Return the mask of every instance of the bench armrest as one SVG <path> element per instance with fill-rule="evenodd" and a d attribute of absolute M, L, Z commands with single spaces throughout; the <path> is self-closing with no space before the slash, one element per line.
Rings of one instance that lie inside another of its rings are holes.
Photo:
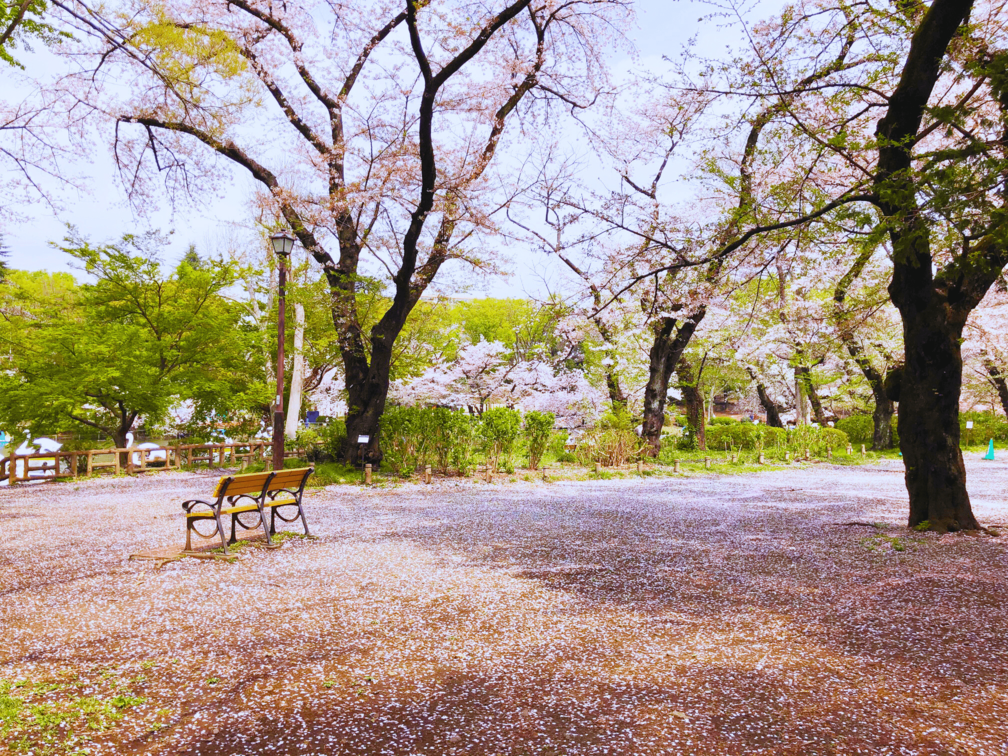
<path fill-rule="evenodd" d="M 193 510 L 198 504 L 209 508 L 213 512 L 217 512 L 220 506 L 219 502 L 213 503 L 201 500 L 190 500 L 183 502 L 182 507 L 187 514 L 192 513 Z"/>

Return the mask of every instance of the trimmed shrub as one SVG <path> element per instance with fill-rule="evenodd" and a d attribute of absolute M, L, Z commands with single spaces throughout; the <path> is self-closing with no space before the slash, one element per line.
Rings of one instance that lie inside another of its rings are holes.
<path fill-rule="evenodd" d="M 641 455 L 644 445 L 641 439 L 631 430 L 597 427 L 583 433 L 579 438 L 575 457 L 581 465 L 587 465 L 597 463 L 608 466 L 619 466 Z"/>
<path fill-rule="evenodd" d="M 524 428 L 528 459 L 530 469 L 537 470 L 550 441 L 555 421 L 554 413 L 544 413 L 536 411 L 530 411 L 524 417 Z"/>
<path fill-rule="evenodd" d="M 487 459 L 494 471 L 500 469 L 502 461 L 507 472 L 514 472 L 513 452 L 521 429 L 521 416 L 519 412 L 513 409 L 501 407 L 488 410 L 483 413 L 480 431 L 480 436 Z"/>
<path fill-rule="evenodd" d="M 425 416 L 425 421 L 420 424 L 421 431 L 427 433 L 431 439 L 428 448 L 431 464 L 443 474 L 448 474 L 452 467 L 464 476 L 472 469 L 475 441 L 475 424 L 472 417 L 462 410 L 452 410 L 442 407 L 420 410 Z"/>
<path fill-rule="evenodd" d="M 739 423 L 736 419 L 728 417 L 713 417 L 709 422 L 708 426 L 724 425 L 729 425 Z"/>
<path fill-rule="evenodd" d="M 427 419 L 423 415 L 424 409 L 412 407 L 394 407 L 386 409 L 380 420 L 381 444 L 384 456 L 383 461 L 395 475 L 408 476 L 415 471 L 425 454 L 426 440 L 425 427 Z"/>
<path fill-rule="evenodd" d="M 864 444 L 869 448 L 873 442 L 874 432 L 874 421 L 872 415 L 862 414 L 855 414 L 836 422 L 836 428 L 845 432 L 851 444 L 857 445 Z M 892 429 L 894 444 L 898 446 L 899 440 L 897 429 L 897 419 L 895 414 L 892 419 Z"/>
<path fill-rule="evenodd" d="M 706 431 L 707 448 L 712 451 L 731 450 L 758 450 L 786 445 L 787 441 L 787 434 L 785 430 L 760 424 L 744 423 L 718 424 L 710 427 Z"/>

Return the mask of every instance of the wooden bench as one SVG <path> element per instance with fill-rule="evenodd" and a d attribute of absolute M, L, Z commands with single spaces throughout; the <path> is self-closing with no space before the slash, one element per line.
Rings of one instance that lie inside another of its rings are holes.
<path fill-rule="evenodd" d="M 310 533 L 303 513 L 302 498 L 305 485 L 314 468 L 297 469 L 226 476 L 220 479 L 212 495 L 216 501 L 191 500 L 184 502 L 182 506 L 186 514 L 186 552 L 191 551 L 191 537 L 192 531 L 204 538 L 212 538 L 219 534 L 224 553 L 229 554 L 228 543 L 235 544 L 237 526 L 250 530 L 262 526 L 268 544 L 273 545 L 271 537 L 276 531 L 276 518 L 289 523 L 300 519 L 306 536 Z M 231 533 L 229 541 L 225 541 L 222 517 L 231 516 Z M 215 530 L 204 534 L 196 526 L 196 522 L 213 521 Z M 246 524 L 239 518 L 244 514 L 256 517 L 255 521 Z M 297 512 L 288 517 L 279 509 L 295 507 Z M 270 513 L 270 525 L 266 527 L 266 510 Z"/>

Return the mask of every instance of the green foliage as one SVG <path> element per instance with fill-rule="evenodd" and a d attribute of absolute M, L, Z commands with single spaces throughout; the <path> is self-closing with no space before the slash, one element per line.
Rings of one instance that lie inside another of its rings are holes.
<path fill-rule="evenodd" d="M 503 468 L 508 472 L 514 472 L 514 452 L 521 428 L 521 416 L 519 412 L 510 408 L 501 407 L 489 410 L 483 413 L 480 429 L 480 437 L 487 462 L 495 472 L 500 468 L 503 461 Z"/>
<path fill-rule="evenodd" d="M 241 328 L 242 311 L 222 294 L 235 280 L 231 265 L 212 261 L 197 270 L 184 263 L 165 275 L 157 256 L 168 240 L 157 234 L 125 235 L 119 243 L 96 248 L 73 236 L 63 250 L 82 262 L 96 282 L 78 286 L 66 275 L 13 273 L 3 292 L 3 309 L 10 315 L 0 330 L 0 343 L 10 357 L 11 370 L 0 375 L 0 424 L 10 428 L 28 425 L 35 435 L 76 428 L 96 429 L 112 437 L 124 435 L 141 415 L 151 428 L 163 423 L 172 404 L 191 399 L 201 419 L 224 417 L 268 401 L 269 388 L 249 376 L 247 357 L 251 348 Z"/>
<path fill-rule="evenodd" d="M 960 414 L 960 445 L 972 445 L 985 444 L 991 439 L 1004 442 L 1008 440 L 1008 423 L 1002 418 L 989 412 L 966 412 Z M 966 421 L 972 421 L 975 426 L 967 431 Z"/>
<path fill-rule="evenodd" d="M 857 445 L 864 444 L 870 447 L 874 439 L 874 425 L 873 416 L 864 414 L 855 414 L 838 421 L 835 427 L 847 434 L 850 443 Z M 898 445 L 899 439 L 897 431 L 897 419 L 894 415 L 892 419 L 892 428 L 894 444 Z"/>
<path fill-rule="evenodd" d="M 738 424 L 738 421 L 736 419 L 728 417 L 714 417 L 709 421 L 709 426 L 725 425 L 729 425 Z"/>
<path fill-rule="evenodd" d="M 389 407 L 383 414 L 380 420 L 380 429 L 384 462 L 395 475 L 408 476 L 415 471 L 423 456 L 427 440 L 424 436 L 423 410 L 415 407 Z"/>
<path fill-rule="evenodd" d="M 421 424 L 422 430 L 430 436 L 430 453 L 433 459 L 432 465 L 446 475 L 453 468 L 464 476 L 472 469 L 475 440 L 475 424 L 472 417 L 462 410 L 452 410 L 442 407 L 420 410 L 425 420 Z"/>
<path fill-rule="evenodd" d="M 331 419 L 328 423 L 319 426 L 317 431 L 321 450 L 325 458 L 329 460 L 336 460 L 340 458 L 343 445 L 345 441 L 347 433 L 345 422 L 341 419 Z"/>
<path fill-rule="evenodd" d="M 796 454 L 803 453 L 807 448 L 813 456 L 824 456 L 827 449 L 845 449 L 849 441 L 848 437 L 842 430 L 826 427 L 817 427 L 809 425 L 801 425 L 787 433 L 787 448 Z"/>
<path fill-rule="evenodd" d="M 576 458 L 581 465 L 587 465 L 597 463 L 608 466 L 619 466 L 641 455 L 644 445 L 640 438 L 631 430 L 612 428 L 605 428 L 600 425 L 583 433 L 578 439 Z"/>
<path fill-rule="evenodd" d="M 762 424 L 731 423 L 711 426 L 706 431 L 707 449 L 712 450 L 733 450 L 760 451 L 765 448 L 786 445 L 787 441 L 787 432 L 783 429 L 775 428 Z"/>
<path fill-rule="evenodd" d="M 0 3 L 0 35 L 9 29 L 13 31 L 0 47 L 0 60 L 10 66 L 23 69 L 23 65 L 11 55 L 10 50 L 14 42 L 20 42 L 27 48 L 31 39 L 37 39 L 48 45 L 52 45 L 62 39 L 70 39 L 72 35 L 63 31 L 59 31 L 45 20 L 48 4 L 43 0 L 30 0 L 22 11 L 22 3 L 17 0 L 6 0 Z"/>
<path fill-rule="evenodd" d="M 380 421 L 381 434 L 384 462 L 395 475 L 409 476 L 421 465 L 431 464 L 445 474 L 453 469 L 465 475 L 474 467 L 474 447 L 479 423 L 463 411 L 453 411 L 446 408 L 392 407 L 386 410 Z"/>
<path fill-rule="evenodd" d="M 532 470 L 537 470 L 550 442 L 555 421 L 554 413 L 544 413 L 532 411 L 525 414 L 524 425 L 525 437 L 528 454 L 529 466 Z"/>

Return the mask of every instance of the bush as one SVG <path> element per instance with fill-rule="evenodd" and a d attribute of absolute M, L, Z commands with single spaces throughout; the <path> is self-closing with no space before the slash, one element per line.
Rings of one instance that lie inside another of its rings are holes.
<path fill-rule="evenodd" d="M 768 448 L 773 448 L 787 444 L 787 433 L 784 429 L 771 427 L 763 424 L 737 423 L 719 424 L 708 428 L 706 432 L 707 449 L 712 451 L 731 450 L 753 450 L 758 451 Z"/>
<path fill-rule="evenodd" d="M 797 454 L 802 454 L 807 448 L 813 455 L 820 456 L 825 455 L 827 449 L 844 449 L 850 441 L 845 432 L 836 428 L 825 427 L 816 427 L 809 425 L 801 425 L 787 433 L 787 448 Z"/>
<path fill-rule="evenodd" d="M 467 474 L 472 469 L 475 435 L 473 418 L 464 411 L 438 407 L 420 411 L 425 419 L 420 424 L 420 430 L 430 436 L 429 451 L 435 466 L 445 475 L 453 468 L 463 475 Z"/>
<path fill-rule="evenodd" d="M 640 456 L 643 450 L 643 441 L 631 430 L 596 427 L 579 436 L 576 454 L 577 461 L 585 466 L 596 463 L 608 466 L 619 466 L 631 459 Z"/>
<path fill-rule="evenodd" d="M 738 422 L 736 419 L 728 417 L 714 417 L 709 421 L 709 426 L 728 425 L 737 424 Z"/>
<path fill-rule="evenodd" d="M 836 424 L 836 428 L 846 433 L 849 439 L 852 444 L 864 444 L 869 445 L 873 442 L 874 424 L 872 416 L 863 414 L 856 414 L 839 420 Z"/>
<path fill-rule="evenodd" d="M 402 476 L 409 476 L 415 471 L 425 453 L 426 439 L 424 431 L 425 420 L 422 409 L 411 407 L 394 407 L 386 409 L 379 422 L 383 460 L 394 474 Z"/>
<path fill-rule="evenodd" d="M 328 423 L 319 426 L 317 431 L 320 447 L 325 460 L 334 461 L 339 460 L 347 433 L 345 422 L 340 419 L 331 419 Z"/>
<path fill-rule="evenodd" d="M 872 415 L 862 414 L 855 414 L 836 422 L 836 428 L 846 433 L 851 444 L 857 445 L 864 444 L 868 447 L 872 445 L 874 437 L 874 421 Z M 899 440 L 897 429 L 897 419 L 895 414 L 892 419 L 892 430 L 894 445 L 898 446 Z"/>
<path fill-rule="evenodd" d="M 972 444 L 972 445 L 985 444 L 991 439 L 998 441 L 1008 441 L 1008 422 L 990 412 L 968 412 L 960 414 L 960 431 L 961 445 Z M 967 432 L 966 421 L 972 421 L 975 426 Z"/>
<path fill-rule="evenodd" d="M 508 408 L 494 408 L 483 413 L 480 434 L 487 461 L 495 472 L 500 468 L 502 460 L 505 468 L 508 472 L 513 472 L 514 468 L 513 456 L 515 444 L 518 438 L 521 427 L 521 414 L 515 410 Z"/>
<path fill-rule="evenodd" d="M 555 421 L 554 413 L 544 413 L 532 411 L 525 414 L 524 428 L 530 469 L 537 470 L 550 441 Z"/>

